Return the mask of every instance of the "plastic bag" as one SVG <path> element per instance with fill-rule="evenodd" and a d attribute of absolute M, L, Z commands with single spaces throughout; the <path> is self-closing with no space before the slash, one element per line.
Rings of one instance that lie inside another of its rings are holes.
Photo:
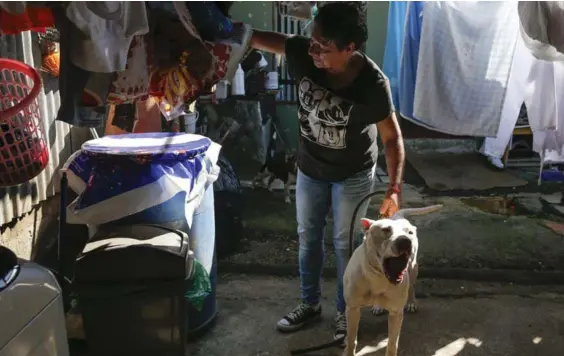
<path fill-rule="evenodd" d="M 208 274 L 205 268 L 199 261 L 195 259 L 194 262 L 194 274 L 192 280 L 192 286 L 190 290 L 185 294 L 185 298 L 193 305 L 196 310 L 200 312 L 202 310 L 204 303 L 206 297 L 211 293 L 212 289 L 210 279 Z"/>

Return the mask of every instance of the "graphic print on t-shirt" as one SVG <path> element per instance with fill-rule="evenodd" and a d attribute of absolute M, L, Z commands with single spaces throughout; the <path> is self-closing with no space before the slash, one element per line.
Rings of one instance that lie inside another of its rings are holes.
<path fill-rule="evenodd" d="M 349 118 L 353 105 L 352 103 L 313 83 L 309 78 L 305 77 L 300 81 L 298 93 L 300 104 L 298 112 L 300 122 L 300 134 L 305 138 L 317 144 L 328 148 L 337 149 L 342 149 L 346 148 L 346 134 Z"/>

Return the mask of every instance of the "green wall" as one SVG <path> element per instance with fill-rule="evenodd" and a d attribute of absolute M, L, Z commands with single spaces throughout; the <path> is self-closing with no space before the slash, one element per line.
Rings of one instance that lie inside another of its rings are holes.
<path fill-rule="evenodd" d="M 382 68 L 386 35 L 389 2 L 371 1 L 368 4 L 368 40 L 366 48 L 367 55 L 371 58 Z M 255 28 L 269 30 L 273 30 L 273 10 L 275 3 L 271 1 L 251 2 L 253 1 L 240 1 L 235 2 L 230 12 L 233 19 L 247 23 L 251 25 Z M 290 137 L 294 137 L 295 141 L 292 144 L 294 150 L 297 146 L 298 138 L 298 125 L 296 104 L 279 104 L 277 111 L 283 122 L 286 122 L 288 131 L 291 132 Z"/>
<path fill-rule="evenodd" d="M 239 21 L 252 25 L 251 27 L 266 30 L 272 30 L 273 26 L 273 10 L 274 2 L 270 1 L 262 1 L 258 2 L 248 1 L 236 1 L 229 12 L 234 20 Z"/>
<path fill-rule="evenodd" d="M 368 31 L 369 33 L 366 51 L 368 56 L 374 60 L 382 68 L 384 54 L 384 50 L 387 28 L 388 10 L 389 2 L 371 1 L 368 5 L 367 13 L 368 25 Z"/>

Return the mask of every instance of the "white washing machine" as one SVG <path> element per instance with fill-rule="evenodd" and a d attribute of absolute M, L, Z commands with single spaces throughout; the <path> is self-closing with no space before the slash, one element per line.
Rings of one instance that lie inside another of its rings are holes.
<path fill-rule="evenodd" d="M 34 263 L 17 259 L 13 252 L 4 247 L 0 246 L 0 356 L 69 356 L 69 351 L 66 330 L 64 310 L 61 289 L 54 275 L 46 269 Z"/>

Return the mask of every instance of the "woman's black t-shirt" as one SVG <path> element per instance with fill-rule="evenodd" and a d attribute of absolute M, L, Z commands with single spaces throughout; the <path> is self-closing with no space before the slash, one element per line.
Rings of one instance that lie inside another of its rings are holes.
<path fill-rule="evenodd" d="M 309 39 L 301 36 L 293 36 L 286 41 L 286 57 L 290 74 L 296 82 L 298 93 L 298 109 L 300 142 L 298 152 L 298 166 L 303 173 L 314 179 L 330 182 L 342 181 L 359 172 L 371 168 L 375 163 L 378 155 L 376 123 L 391 116 L 394 109 L 388 79 L 374 62 L 365 55 L 366 64 L 355 79 L 348 87 L 335 91 L 326 89 L 326 72 L 316 67 L 308 53 Z"/>

